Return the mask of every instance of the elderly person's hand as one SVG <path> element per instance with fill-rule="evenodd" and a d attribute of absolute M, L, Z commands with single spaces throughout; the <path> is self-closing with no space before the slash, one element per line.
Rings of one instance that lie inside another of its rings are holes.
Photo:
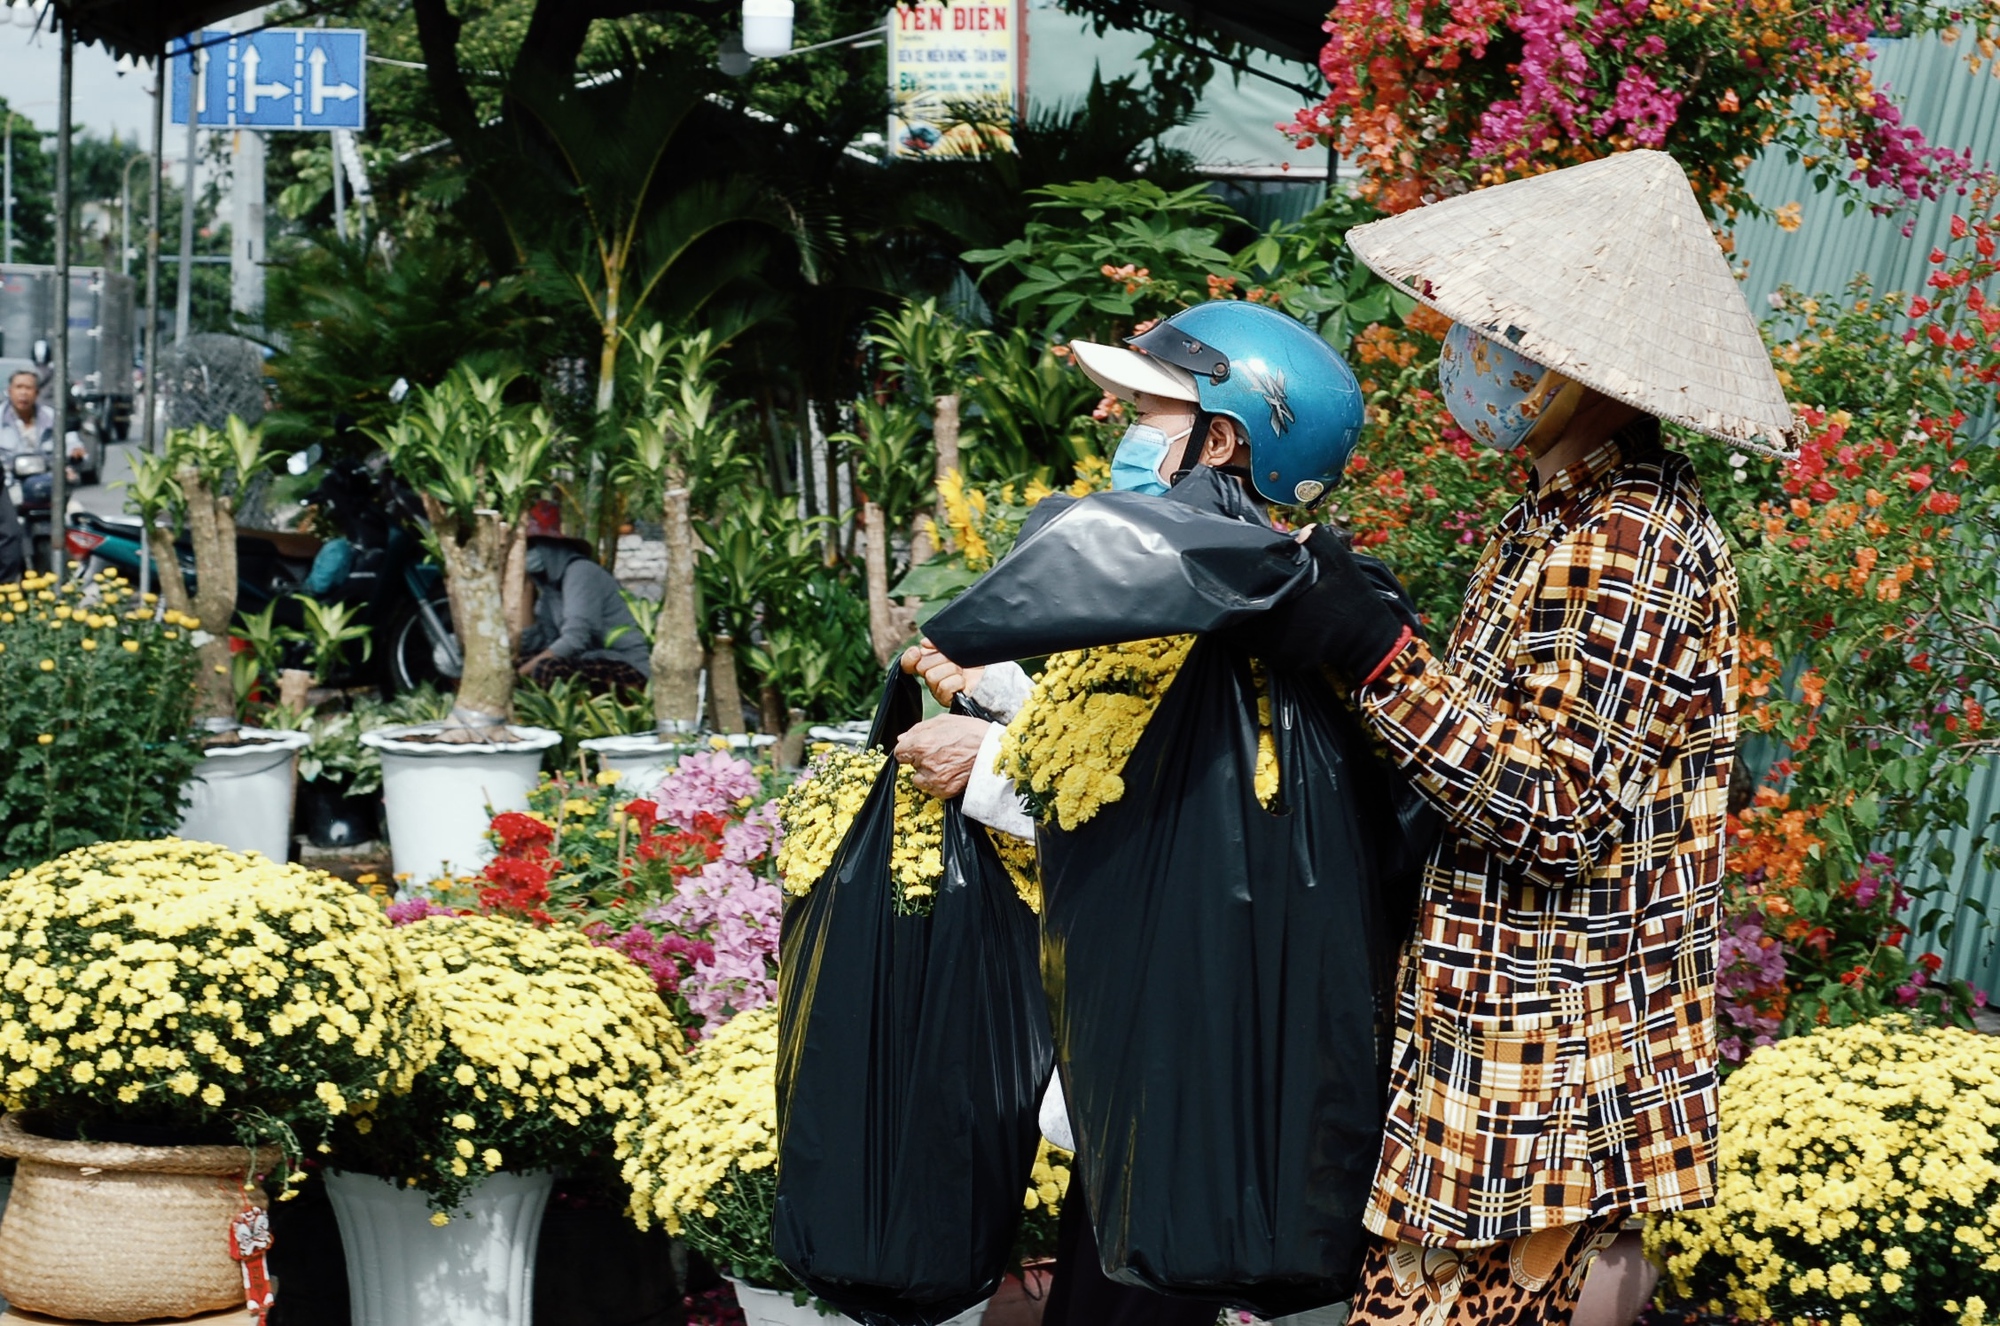
<path fill-rule="evenodd" d="M 927 794 L 946 799 L 960 795 L 967 785 L 990 724 L 983 720 L 957 715 L 942 715 L 923 721 L 908 729 L 897 742 L 893 754 L 899 763 L 911 766 L 916 787 Z"/>
<path fill-rule="evenodd" d="M 901 666 L 904 673 L 919 675 L 938 704 L 948 706 L 955 695 L 962 693 L 969 695 L 976 690 L 985 671 L 984 667 L 962 668 L 937 650 L 927 638 L 919 645 L 909 647 L 901 657 Z"/>

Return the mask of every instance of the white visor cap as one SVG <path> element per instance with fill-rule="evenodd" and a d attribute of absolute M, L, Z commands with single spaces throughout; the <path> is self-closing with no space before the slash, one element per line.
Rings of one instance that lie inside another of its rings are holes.
<path fill-rule="evenodd" d="M 1189 371 L 1128 349 L 1081 341 L 1070 341 L 1069 347 L 1077 364 L 1091 380 L 1118 399 L 1132 403 L 1141 392 L 1163 398 L 1198 403 L 1199 394 L 1194 377 Z"/>

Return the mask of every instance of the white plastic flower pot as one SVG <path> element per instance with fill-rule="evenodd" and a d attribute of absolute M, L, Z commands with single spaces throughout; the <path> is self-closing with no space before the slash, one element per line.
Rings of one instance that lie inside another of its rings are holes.
<path fill-rule="evenodd" d="M 652 733 L 586 739 L 578 745 L 596 756 L 603 771 L 618 773 L 620 790 L 634 796 L 650 795 L 681 756 L 715 748 L 713 742 L 719 738 L 704 737 L 660 738 Z M 731 754 L 748 757 L 755 750 L 774 745 L 777 737 L 764 734 L 733 734 L 726 738 Z"/>
<path fill-rule="evenodd" d="M 821 1314 L 817 1301 L 810 1300 L 803 1305 L 795 1303 L 791 1293 L 755 1287 L 731 1277 L 738 1303 L 745 1316 L 746 1326 L 836 1326 L 854 1322 L 852 1318 L 836 1313 Z M 947 1321 L 943 1326 L 979 1326 L 986 1314 L 987 1304 L 983 1302 Z"/>
<path fill-rule="evenodd" d="M 279 863 L 289 858 L 296 785 L 295 771 L 298 752 L 311 742 L 307 732 L 240 728 L 241 745 L 209 747 L 188 787 L 189 803 L 176 833 L 181 839 L 212 843 L 240 851 L 256 851 Z"/>
<path fill-rule="evenodd" d="M 543 1214 L 554 1181 L 551 1173 L 493 1173 L 470 1189 L 462 1209 L 445 1225 L 435 1226 L 425 1194 L 375 1176 L 328 1170 L 327 1185 L 346 1255 L 352 1326 L 531 1326 L 534 1270 Z"/>
<path fill-rule="evenodd" d="M 476 873 L 492 853 L 484 835 L 495 813 L 524 809 L 537 782 L 543 752 L 561 741 L 560 734 L 546 728 L 512 727 L 518 742 L 461 744 L 408 740 L 413 736 L 438 732 L 444 725 L 435 723 L 381 729 L 363 734 L 360 740 L 379 751 L 383 770 L 383 799 L 394 872 L 421 883 L 449 875 Z"/>

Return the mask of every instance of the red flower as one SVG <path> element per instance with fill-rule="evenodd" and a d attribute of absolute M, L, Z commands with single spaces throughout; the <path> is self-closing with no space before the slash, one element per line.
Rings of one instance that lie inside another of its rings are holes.
<path fill-rule="evenodd" d="M 1960 501 L 1958 494 L 1944 491 L 1933 491 L 1924 504 L 1926 511 L 1939 516 L 1953 514 L 1959 509 Z"/>
<path fill-rule="evenodd" d="M 1934 974 L 1938 972 L 1943 966 L 1943 960 L 1940 955 L 1933 952 L 1926 952 L 1918 958 L 1917 965 L 1925 971 Z"/>
<path fill-rule="evenodd" d="M 502 852 L 516 852 L 525 847 L 552 843 L 554 835 L 551 827 L 530 815 L 509 811 L 496 816 L 490 828 L 499 839 Z"/>

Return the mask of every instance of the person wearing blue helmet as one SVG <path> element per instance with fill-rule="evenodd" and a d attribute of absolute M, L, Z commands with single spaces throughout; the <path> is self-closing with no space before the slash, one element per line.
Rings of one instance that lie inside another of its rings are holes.
<path fill-rule="evenodd" d="M 1261 504 L 1310 505 L 1336 484 L 1358 438 L 1364 415 L 1360 385 L 1334 349 L 1304 325 L 1274 309 L 1241 301 L 1216 301 L 1186 310 L 1132 338 L 1125 348 L 1076 341 L 1069 347 L 1076 364 L 1098 385 L 1132 409 L 1133 417 L 1113 456 L 1113 489 L 1163 496 L 1186 484 L 1174 497 L 1248 519 L 1262 519 Z M 925 641 L 903 656 L 904 671 L 920 674 L 940 704 L 963 692 L 1001 721 L 954 715 L 937 716 L 909 729 L 895 748 L 895 758 L 912 767 L 917 787 L 938 797 L 960 796 L 966 815 L 1001 832 L 1033 841 L 1035 826 L 1009 778 L 992 771 L 1004 726 L 1029 698 L 1030 678 L 1016 663 L 963 669 Z M 1116 1284 L 1103 1274 L 1080 1184 L 1062 1206 L 1056 1268 L 1044 1316 L 1045 1326 L 1213 1326 L 1215 1305 Z M 1057 1147 L 1075 1149 L 1058 1081 L 1052 1081 L 1042 1112 L 1042 1130 Z"/>
<path fill-rule="evenodd" d="M 1358 439 L 1365 416 L 1361 387 L 1345 362 L 1321 336 L 1282 312 L 1258 303 L 1220 299 L 1185 310 L 1128 340 L 1129 350 L 1077 341 L 1070 346 L 1077 363 L 1097 383 L 1119 399 L 1141 404 L 1140 395 L 1190 402 L 1195 408 L 1194 434 L 1208 441 L 1220 439 L 1219 424 L 1226 423 L 1242 451 L 1243 474 L 1258 497 L 1277 505 L 1313 505 L 1336 484 Z M 1130 429 L 1118 452 L 1125 453 L 1134 441 Z"/>

